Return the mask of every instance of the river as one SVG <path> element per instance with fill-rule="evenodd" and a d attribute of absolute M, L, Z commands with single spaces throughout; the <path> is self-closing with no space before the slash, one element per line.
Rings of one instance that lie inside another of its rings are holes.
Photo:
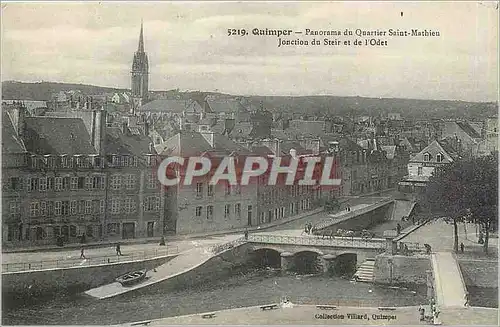
<path fill-rule="evenodd" d="M 115 324 L 234 308 L 259 305 L 278 302 L 281 296 L 287 296 L 293 303 L 316 304 L 330 304 L 360 306 L 405 306 L 418 305 L 425 302 L 426 286 L 415 289 L 392 289 L 365 283 L 357 283 L 338 277 L 327 277 L 320 275 L 283 275 L 278 271 L 262 269 L 246 269 L 246 271 L 233 271 L 231 275 L 213 281 L 188 288 L 169 291 L 158 289 L 153 293 L 144 294 L 100 301 L 83 295 L 66 296 L 62 295 L 58 298 L 45 300 L 36 304 L 24 305 L 15 309 L 3 309 L 1 322 L 5 325 L 100 325 Z"/>

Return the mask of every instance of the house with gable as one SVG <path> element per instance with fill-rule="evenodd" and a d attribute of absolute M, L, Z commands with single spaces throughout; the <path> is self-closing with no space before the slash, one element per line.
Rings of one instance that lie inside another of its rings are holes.
<path fill-rule="evenodd" d="M 452 143 L 445 140 L 438 141 L 434 140 L 426 147 L 418 153 L 411 157 L 408 164 L 408 174 L 398 185 L 399 192 L 408 193 L 418 193 L 423 191 L 429 179 L 434 173 L 437 170 L 452 163 L 459 157 L 458 152 Z"/>

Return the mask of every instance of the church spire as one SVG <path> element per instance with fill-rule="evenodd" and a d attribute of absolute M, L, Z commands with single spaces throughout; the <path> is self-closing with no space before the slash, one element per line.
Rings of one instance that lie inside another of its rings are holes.
<path fill-rule="evenodd" d="M 139 41 L 138 50 L 139 53 L 143 53 L 144 52 L 144 48 L 143 31 L 143 22 L 141 18 L 141 25 Z"/>

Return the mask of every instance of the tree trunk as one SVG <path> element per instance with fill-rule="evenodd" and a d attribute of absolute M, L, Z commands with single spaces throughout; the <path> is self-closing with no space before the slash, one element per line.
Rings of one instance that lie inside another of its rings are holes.
<path fill-rule="evenodd" d="M 485 236 L 483 248 L 484 253 L 488 254 L 488 249 L 489 233 L 490 225 L 491 224 L 487 223 L 485 225 Z"/>
<path fill-rule="evenodd" d="M 458 227 L 457 220 L 455 219 L 453 219 L 454 233 L 454 241 L 453 248 L 454 252 L 458 253 Z"/>

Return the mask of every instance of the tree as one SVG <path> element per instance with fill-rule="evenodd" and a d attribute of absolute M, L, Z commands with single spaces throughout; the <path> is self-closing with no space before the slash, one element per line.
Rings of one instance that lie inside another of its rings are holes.
<path fill-rule="evenodd" d="M 458 252 L 458 223 L 464 221 L 470 221 L 478 223 L 486 229 L 488 239 L 489 231 L 497 220 L 498 172 L 498 160 L 496 156 L 490 156 L 476 159 L 458 160 L 449 165 L 437 170 L 430 178 L 425 190 L 420 199 L 422 206 L 427 208 L 428 212 L 435 217 L 444 216 L 446 221 L 453 223 L 454 229 L 454 251 Z M 487 241 L 485 241 L 485 252 L 487 252 Z"/>
<path fill-rule="evenodd" d="M 329 199 L 321 198 L 323 199 L 319 199 L 318 202 L 319 206 L 322 206 L 327 213 L 331 213 L 335 212 L 339 210 L 341 206 L 341 204 L 337 198 L 334 198 L 330 200 Z"/>
<path fill-rule="evenodd" d="M 471 163 L 471 171 L 463 197 L 464 206 L 469 210 L 470 214 L 468 220 L 481 226 L 485 233 L 484 245 L 484 252 L 487 253 L 488 249 L 489 234 L 492 229 L 497 227 L 498 215 L 498 157 L 495 155 L 488 156 L 479 158 Z"/>

